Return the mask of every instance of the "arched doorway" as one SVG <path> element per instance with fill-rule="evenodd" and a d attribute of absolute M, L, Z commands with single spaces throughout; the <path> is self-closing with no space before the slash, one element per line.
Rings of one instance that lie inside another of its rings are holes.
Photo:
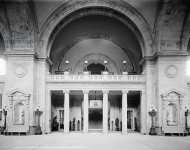
<path fill-rule="evenodd" d="M 0 55 L 4 53 L 5 49 L 4 40 L 1 34 L 0 35 Z"/>
<path fill-rule="evenodd" d="M 66 16 L 57 24 L 52 33 L 49 40 L 48 51 L 49 49 L 48 55 L 51 60 L 50 73 L 54 74 L 58 71 L 64 71 L 66 67 L 65 66 L 69 67 L 73 74 L 77 75 L 82 72 L 76 72 L 74 66 L 77 66 L 78 62 L 82 61 L 82 65 L 84 65 L 85 59 L 82 58 L 89 58 L 85 56 L 96 55 L 105 56 L 114 62 L 117 69 L 120 70 L 117 75 L 123 72 L 125 67 L 124 68 L 125 61 L 129 65 L 132 70 L 128 69 L 127 71 L 130 73 L 141 74 L 142 71 L 140 63 L 144 55 L 143 52 L 143 42 L 141 34 L 138 29 L 136 25 L 128 18 L 121 13 L 110 8 L 96 6 L 98 7 L 90 7 L 79 9 L 70 14 Z M 94 72 L 95 74 L 99 74 L 103 67 L 97 66 L 96 63 L 91 63 L 89 69 L 96 68 L 100 71 Z M 98 58 L 94 59 L 89 59 L 93 62 L 97 62 L 97 64 L 101 64 Z M 57 70 L 61 62 L 65 62 L 61 70 Z M 139 104 L 134 107 L 138 107 Z M 94 120 L 94 117 L 91 118 Z M 104 79 L 100 78 L 102 80 Z"/>
<path fill-rule="evenodd" d="M 93 64 L 89 64 L 87 67 L 87 70 L 91 72 L 92 75 L 101 75 L 102 72 L 106 70 L 104 65 L 103 65 L 99 63 L 95 64 L 96 63 L 91 63 Z"/>

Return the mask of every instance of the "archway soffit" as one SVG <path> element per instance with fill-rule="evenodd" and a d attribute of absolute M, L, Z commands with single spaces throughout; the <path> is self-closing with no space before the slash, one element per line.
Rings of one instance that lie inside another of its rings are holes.
<path fill-rule="evenodd" d="M 153 40 L 150 26 L 144 17 L 134 8 L 129 4 L 128 3 L 121 0 L 116 1 L 112 0 L 90 0 L 92 1 L 86 0 L 81 1 L 79 0 L 71 0 L 69 1 L 68 1 L 63 4 L 50 15 L 42 26 L 40 36 L 40 42 L 42 42 L 42 47 L 45 52 L 48 48 L 48 44 L 50 36 L 52 32 L 59 23 L 62 20 L 67 16 L 72 13 L 78 10 L 83 8 L 96 7 L 103 7 L 111 9 L 121 13 L 131 20 L 137 27 L 139 31 L 143 37 L 143 42 L 144 44 L 143 51 L 144 49 L 143 56 L 153 55 L 152 54 L 154 50 L 153 45 Z M 46 52 L 45 53 L 47 56 Z"/>

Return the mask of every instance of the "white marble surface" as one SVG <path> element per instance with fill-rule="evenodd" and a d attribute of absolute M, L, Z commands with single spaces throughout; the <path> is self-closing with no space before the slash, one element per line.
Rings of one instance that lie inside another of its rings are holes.
<path fill-rule="evenodd" d="M 90 133 L 86 134 L 82 133 L 71 133 L 69 134 L 57 133 L 47 135 L 31 136 L 0 136 L 0 150 L 17 150 L 15 149 L 24 150 L 76 150 L 74 149 L 81 150 L 118 150 L 147 150 L 189 150 L 190 144 L 190 137 L 183 137 L 157 136 L 153 136 L 143 135 L 136 133 L 123 134 L 119 133 L 104 134 L 100 133 Z"/>

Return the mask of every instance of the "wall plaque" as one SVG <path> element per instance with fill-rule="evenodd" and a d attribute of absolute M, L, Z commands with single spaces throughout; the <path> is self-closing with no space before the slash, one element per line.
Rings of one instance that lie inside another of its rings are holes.
<path fill-rule="evenodd" d="M 21 65 L 17 65 L 19 66 L 16 66 L 15 73 L 18 78 L 21 78 L 25 76 L 27 72 L 26 68 Z"/>
<path fill-rule="evenodd" d="M 93 109 L 98 108 L 96 109 L 100 108 L 98 109 L 102 108 L 102 100 L 90 100 L 89 108 L 95 108 Z"/>
<path fill-rule="evenodd" d="M 177 67 L 174 65 L 170 65 L 166 68 L 165 73 L 168 78 L 172 78 L 176 77 L 177 73 Z"/>

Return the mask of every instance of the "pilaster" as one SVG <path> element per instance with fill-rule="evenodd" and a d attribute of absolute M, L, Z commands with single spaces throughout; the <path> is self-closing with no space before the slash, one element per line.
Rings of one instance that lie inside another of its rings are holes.
<path fill-rule="evenodd" d="M 88 132 L 88 116 L 89 112 L 88 111 L 89 107 L 88 109 L 89 105 L 89 101 L 88 97 L 89 91 L 87 90 L 83 90 L 84 98 L 84 117 L 83 115 L 84 119 L 83 128 L 84 126 L 83 130 L 85 134 L 86 133 Z"/>
<path fill-rule="evenodd" d="M 108 132 L 108 95 L 109 91 L 107 90 L 103 90 L 103 132 L 106 133 Z"/>
<path fill-rule="evenodd" d="M 127 91 L 126 89 L 122 91 L 122 133 L 126 134 L 127 132 L 127 97 L 128 89 Z"/>
<path fill-rule="evenodd" d="M 64 131 L 65 133 L 69 133 L 69 90 L 65 90 L 63 91 L 64 93 Z"/>

